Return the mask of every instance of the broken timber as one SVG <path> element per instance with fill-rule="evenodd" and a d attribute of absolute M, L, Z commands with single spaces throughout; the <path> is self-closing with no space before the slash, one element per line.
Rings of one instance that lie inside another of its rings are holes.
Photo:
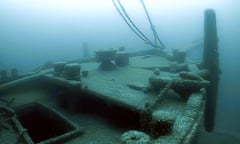
<path fill-rule="evenodd" d="M 173 80 L 160 77 L 154 76 L 152 77 L 150 77 L 149 81 L 151 85 L 154 89 L 158 89 L 163 88 L 171 81 L 171 88 L 176 89 L 174 90 L 181 89 L 181 91 L 187 90 L 194 91 L 198 91 L 202 88 L 205 88 L 209 86 L 210 82 L 205 80 L 201 81 L 197 80 L 178 79 L 173 79 Z"/>

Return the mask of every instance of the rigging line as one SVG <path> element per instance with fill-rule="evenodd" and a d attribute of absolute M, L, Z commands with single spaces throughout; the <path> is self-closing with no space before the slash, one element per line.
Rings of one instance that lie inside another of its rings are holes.
<path fill-rule="evenodd" d="M 153 26 L 154 30 L 153 33 L 155 41 L 158 41 L 160 45 L 164 48 L 165 48 L 165 46 L 160 39 L 154 27 Z"/>
<path fill-rule="evenodd" d="M 163 49 L 164 47 L 158 45 L 153 43 L 154 42 L 149 41 L 145 41 L 145 44 L 147 44 L 151 46 L 156 48 L 160 48 Z"/>
<path fill-rule="evenodd" d="M 156 44 L 155 44 L 146 37 L 135 25 L 131 20 L 129 16 L 128 16 L 126 11 L 120 1 L 118 0 L 119 5 L 121 6 L 122 10 L 123 11 L 125 12 L 125 16 L 124 17 L 123 13 L 120 10 L 118 6 L 114 0 L 112 0 L 113 3 L 116 9 L 120 15 L 126 23 L 130 28 L 138 37 L 144 41 L 144 43 L 156 48 L 165 48 L 161 46 L 160 46 Z M 132 22 L 131 25 L 128 21 L 128 20 Z M 128 19 L 125 18 L 125 17 L 126 16 Z M 138 32 L 139 32 L 141 33 L 139 34 Z M 137 31 L 135 30 L 139 30 Z M 140 35 L 141 34 L 143 35 Z"/>
<path fill-rule="evenodd" d="M 142 0 L 140 0 L 141 2 L 147 17 L 150 24 L 151 28 L 152 29 L 155 41 L 155 43 L 157 39 L 158 41 L 162 47 L 165 47 L 161 40 L 160 39 L 158 35 L 152 22 L 149 14 L 145 5 L 144 1 Z"/>
<path fill-rule="evenodd" d="M 112 0 L 113 3 L 116 9 L 120 15 L 126 23 L 130 28 L 138 37 L 144 41 L 146 41 L 146 39 L 137 32 L 134 28 L 135 27 L 131 27 L 133 26 L 129 24 L 129 23 L 120 10 L 114 0 Z"/>
<path fill-rule="evenodd" d="M 117 1 L 119 4 L 124 14 L 131 24 L 137 31 L 140 35 L 143 35 L 141 36 L 145 38 L 145 40 L 150 40 L 140 31 L 142 30 L 138 30 L 140 29 L 136 26 L 127 13 L 125 9 L 120 1 L 121 0 L 117 0 Z"/>

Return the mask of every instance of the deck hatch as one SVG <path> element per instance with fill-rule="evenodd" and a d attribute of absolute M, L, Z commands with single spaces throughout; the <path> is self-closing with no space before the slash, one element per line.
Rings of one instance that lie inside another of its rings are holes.
<path fill-rule="evenodd" d="M 34 143 L 49 144 L 58 142 L 62 142 L 73 137 L 78 135 L 82 133 L 81 132 L 73 123 L 57 112 L 44 106 L 41 104 L 35 102 L 23 105 L 16 108 L 17 115 L 19 120 L 22 125 L 27 131 L 29 135 Z"/>

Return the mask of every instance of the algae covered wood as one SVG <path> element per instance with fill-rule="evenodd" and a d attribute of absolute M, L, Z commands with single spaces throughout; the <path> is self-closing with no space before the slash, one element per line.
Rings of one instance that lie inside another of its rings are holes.
<path fill-rule="evenodd" d="M 217 32 L 216 15 L 214 10 L 210 9 L 207 10 L 205 10 L 204 37 L 204 42 L 203 61 L 202 65 L 203 63 L 204 68 L 208 69 L 209 73 L 206 78 L 207 80 L 211 81 L 211 85 L 206 89 L 207 95 L 206 99 L 205 118 L 205 128 L 207 131 L 211 131 L 214 129 L 215 119 L 215 114 L 216 104 L 218 92 L 218 85 L 220 70 L 219 66 L 219 62 L 218 55 L 219 57 L 218 50 L 218 39 Z"/>
<path fill-rule="evenodd" d="M 149 81 L 151 85 L 152 85 L 154 89 L 158 89 L 163 88 L 169 83 L 171 82 L 171 87 L 174 89 L 183 91 L 190 90 L 194 92 L 194 91 L 198 91 L 202 88 L 205 88 L 209 86 L 210 84 L 210 82 L 205 80 L 201 81 L 197 80 L 179 79 L 172 79 L 164 78 L 157 76 L 153 76 L 149 78 Z"/>

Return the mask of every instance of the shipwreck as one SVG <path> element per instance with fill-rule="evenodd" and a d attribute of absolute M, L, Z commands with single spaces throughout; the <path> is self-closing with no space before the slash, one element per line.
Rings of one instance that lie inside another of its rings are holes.
<path fill-rule="evenodd" d="M 189 144 L 195 142 L 200 127 L 204 124 L 207 131 L 212 131 L 214 127 L 214 119 L 219 75 L 218 54 L 218 43 L 216 25 L 216 16 L 214 10 L 209 9 L 205 11 L 204 32 L 204 44 L 203 61 L 198 63 L 192 61 L 187 58 L 187 52 L 180 50 L 175 50 L 170 54 L 165 52 L 160 48 L 156 48 L 148 50 L 131 53 L 128 52 L 122 47 L 116 50 L 96 51 L 96 58 L 89 58 L 73 61 L 65 61 L 57 62 L 41 68 L 26 75 L 17 75 L 16 69 L 13 72 L 14 78 L 7 79 L 5 72 L 1 72 L 0 99 L 0 139 L 1 143 L 22 144 L 31 144 L 35 143 L 46 144 L 60 143 L 73 144 L 79 143 L 88 144 L 154 144 L 165 143 L 172 144 Z"/>

